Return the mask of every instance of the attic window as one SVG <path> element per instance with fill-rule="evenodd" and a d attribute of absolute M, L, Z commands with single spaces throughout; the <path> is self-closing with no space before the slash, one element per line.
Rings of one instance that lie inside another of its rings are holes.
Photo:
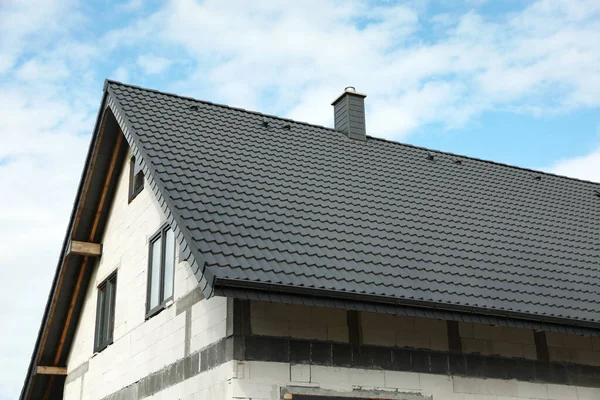
<path fill-rule="evenodd" d="M 130 160 L 130 165 L 129 188 L 129 197 L 128 201 L 130 202 L 143 190 L 144 186 L 144 175 L 140 164 L 136 162 L 135 157 L 132 156 Z"/>

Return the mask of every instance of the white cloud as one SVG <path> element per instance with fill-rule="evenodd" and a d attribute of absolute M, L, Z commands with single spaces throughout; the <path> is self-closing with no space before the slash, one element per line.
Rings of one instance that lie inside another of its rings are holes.
<path fill-rule="evenodd" d="M 600 183 L 600 147 L 588 154 L 573 158 L 561 160 L 559 161 L 551 167 L 547 169 L 550 172 L 557 174 Z"/>
<path fill-rule="evenodd" d="M 120 66 L 114 71 L 109 75 L 109 78 L 122 82 L 129 82 L 129 73 L 127 69 L 123 66 Z"/>
<path fill-rule="evenodd" d="M 163 73 L 172 65 L 173 61 L 163 57 L 159 57 L 149 54 L 140 55 L 137 60 L 137 64 L 143 69 L 145 73 L 150 75 Z"/>
<path fill-rule="evenodd" d="M 1 285 L 0 302 L 11 305 L 1 311 L 2 318 L 10 322 L 11 326 L 19 327 L 18 334 L 13 331 L 0 333 L 0 351 L 3 355 L 4 368 L 0 366 L 0 399 L 15 398 L 23 382 L 25 372 L 41 320 L 45 299 L 49 291 L 77 184 L 78 176 L 81 172 L 90 136 L 79 133 L 89 132 L 93 124 L 93 115 L 84 103 L 75 104 L 57 95 L 51 86 L 47 85 L 21 83 L 17 85 L 4 85 L 0 91 L 0 159 L 5 159 L 6 163 L 0 163 L 0 186 L 6 195 L 0 197 L 0 271 L 10 285 Z"/>
<path fill-rule="evenodd" d="M 130 12 L 137 11 L 142 9 L 144 5 L 144 0 L 128 0 L 117 6 L 117 8 L 121 11 Z"/>
<path fill-rule="evenodd" d="M 385 3 L 374 6 L 363 1 L 345 2 L 262 2 L 174 0 L 156 13 L 135 23 L 134 27 L 112 32 L 108 36 L 109 42 L 129 44 L 148 42 L 184 49 L 196 63 L 196 69 L 177 85 L 190 95 L 195 95 L 200 81 L 209 86 L 219 101 L 248 108 L 258 108 L 265 88 L 275 89 L 276 100 L 270 104 L 272 111 L 316 123 L 331 125 L 331 115 L 321 109 L 344 87 L 351 84 L 367 94 L 369 134 L 400 139 L 422 124 L 439 122 L 449 128 L 458 128 L 485 110 L 504 109 L 538 115 L 561 113 L 580 108 L 600 106 L 600 75 L 596 72 L 600 61 L 600 44 L 594 39 L 600 36 L 600 10 L 597 1 L 572 2 L 565 0 L 540 0 L 518 13 L 507 14 L 504 18 L 489 19 L 473 11 L 458 17 L 446 15 L 439 18 L 439 37 L 430 42 L 419 40 L 420 18 L 419 9 Z M 391 108 L 391 103 L 405 108 Z"/>
<path fill-rule="evenodd" d="M 57 62 L 55 61 L 45 62 L 33 59 L 26 62 L 18 68 L 15 74 L 17 78 L 29 81 L 54 81 L 66 79 L 69 75 L 69 71 L 64 62 Z"/>

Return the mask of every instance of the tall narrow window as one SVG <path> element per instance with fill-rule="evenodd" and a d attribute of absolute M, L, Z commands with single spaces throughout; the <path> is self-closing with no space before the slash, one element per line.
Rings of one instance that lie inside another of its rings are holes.
<path fill-rule="evenodd" d="M 94 351 L 97 352 L 101 351 L 113 342 L 113 337 L 115 313 L 116 286 L 117 278 L 116 271 L 98 286 L 96 321 L 94 348 Z"/>
<path fill-rule="evenodd" d="M 148 285 L 146 310 L 148 318 L 154 315 L 164 308 L 165 303 L 170 300 L 173 296 L 174 260 L 175 262 L 175 243 L 173 231 L 166 225 L 150 239 L 148 275 Z"/>
<path fill-rule="evenodd" d="M 139 162 L 136 162 L 135 157 L 131 157 L 130 162 L 129 188 L 129 203 L 143 190 L 144 186 L 144 175 Z"/>

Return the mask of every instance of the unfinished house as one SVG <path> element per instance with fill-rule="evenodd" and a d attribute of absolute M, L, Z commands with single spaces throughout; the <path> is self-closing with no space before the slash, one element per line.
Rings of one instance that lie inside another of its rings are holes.
<path fill-rule="evenodd" d="M 136 399 L 269 400 L 506 400 L 513 399 L 600 400 L 600 185 L 501 164 L 420 148 L 369 136 L 364 111 L 365 96 L 348 87 L 333 103 L 335 128 L 322 127 L 118 83 L 107 80 L 93 137 L 38 337 L 20 399 L 117 400 Z"/>

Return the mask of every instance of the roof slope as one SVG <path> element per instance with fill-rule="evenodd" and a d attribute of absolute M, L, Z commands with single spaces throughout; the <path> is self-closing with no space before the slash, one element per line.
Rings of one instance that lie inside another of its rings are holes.
<path fill-rule="evenodd" d="M 455 310 L 519 316 L 535 320 L 564 321 L 577 325 L 600 327 L 600 199 L 596 194 L 600 185 L 475 159 L 448 154 L 369 137 L 366 142 L 352 140 L 334 130 L 111 82 L 106 89 L 134 133 L 142 150 L 180 226 L 202 256 L 213 285 L 246 286 L 284 291 L 310 290 L 319 295 L 338 295 Z"/>

